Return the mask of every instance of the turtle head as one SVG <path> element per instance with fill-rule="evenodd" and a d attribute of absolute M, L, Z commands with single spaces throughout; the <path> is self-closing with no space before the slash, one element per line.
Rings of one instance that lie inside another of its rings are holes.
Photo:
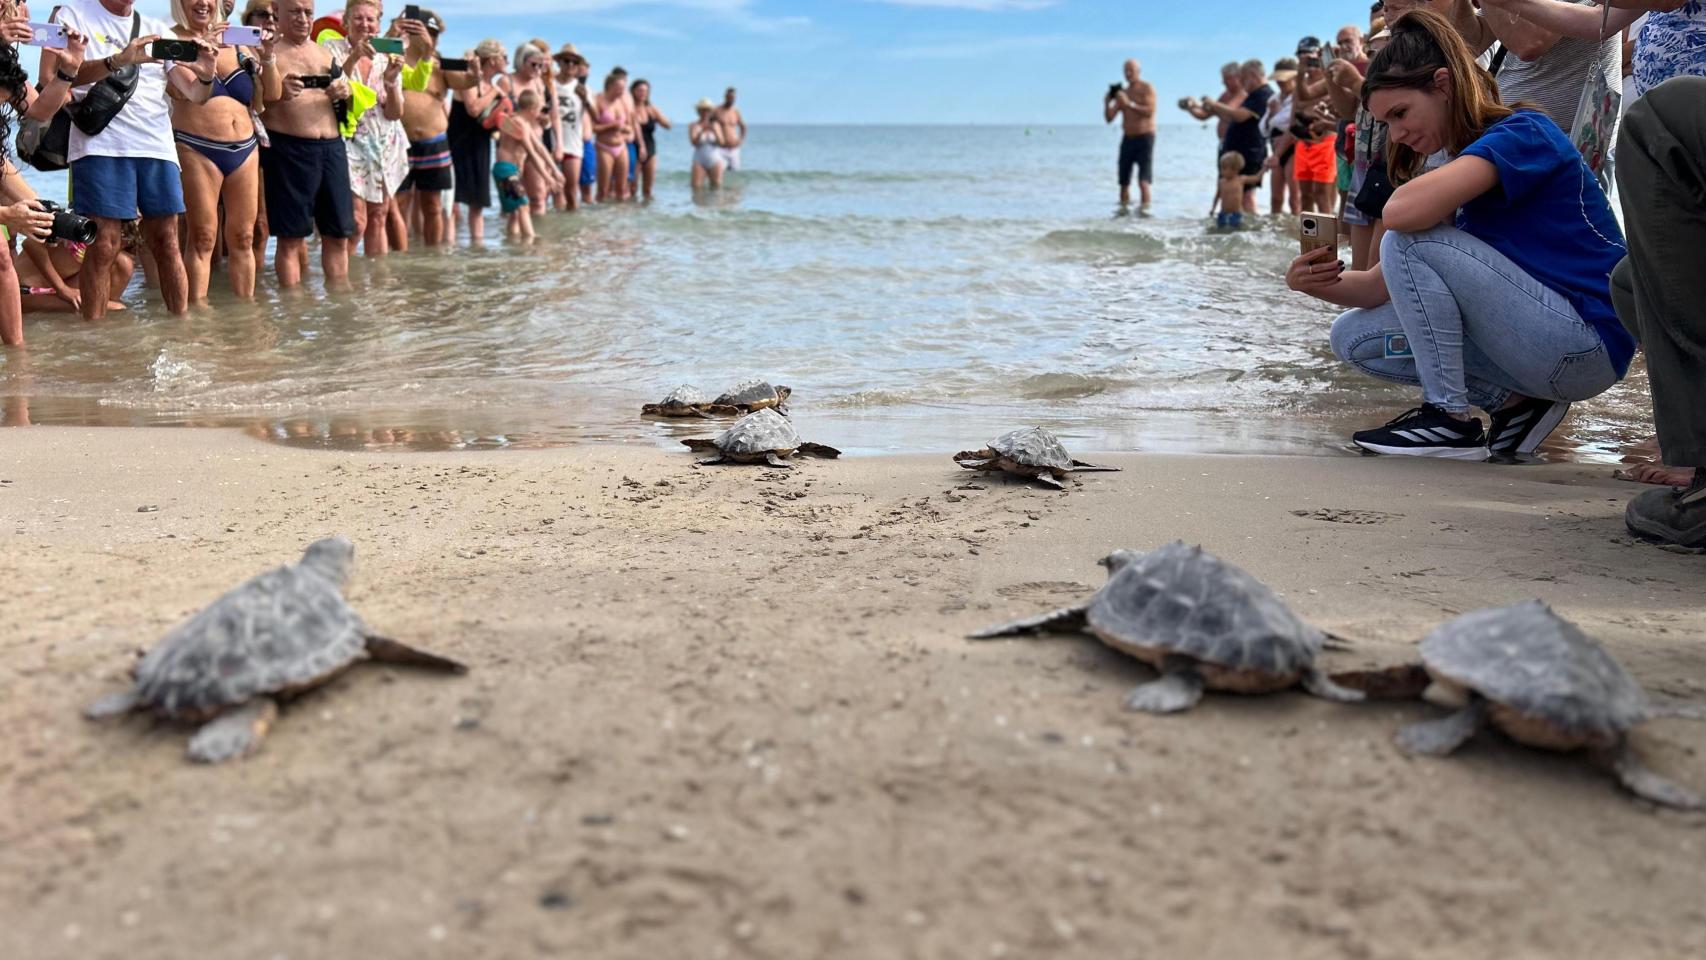
<path fill-rule="evenodd" d="M 776 394 L 778 404 L 785 404 L 791 395 L 791 388 L 783 385 L 777 385 L 774 387 Z"/>
<path fill-rule="evenodd" d="M 355 549 L 353 543 L 345 537 L 338 535 L 316 541 L 306 549 L 300 566 L 314 570 L 341 586 L 347 582 L 353 571 Z"/>
<path fill-rule="evenodd" d="M 1108 571 L 1110 576 L 1141 559 L 1144 554 L 1140 551 L 1129 549 L 1118 549 L 1098 561 L 1098 564 L 1104 566 Z"/>

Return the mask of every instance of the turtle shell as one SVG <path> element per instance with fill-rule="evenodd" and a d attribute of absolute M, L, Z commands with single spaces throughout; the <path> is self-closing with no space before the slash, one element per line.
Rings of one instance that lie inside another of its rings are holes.
<path fill-rule="evenodd" d="M 1070 470 L 1073 465 L 1072 459 L 1057 437 L 1049 430 L 1038 427 L 1027 427 L 1004 434 L 989 444 L 991 450 L 1022 465 L 1062 471 Z"/>
<path fill-rule="evenodd" d="M 714 403 L 720 405 L 743 406 L 762 406 L 773 405 L 782 401 L 778 388 L 761 379 L 749 379 L 739 383 L 715 399 Z"/>
<path fill-rule="evenodd" d="M 660 401 L 659 406 L 664 407 L 692 407 L 702 405 L 708 402 L 705 393 L 693 385 L 683 384 L 673 389 Z"/>
<path fill-rule="evenodd" d="M 772 452 L 791 452 L 801 445 L 800 437 L 789 420 L 772 409 L 764 408 L 742 417 L 712 441 L 719 450 L 729 456 L 756 455 Z"/>
<path fill-rule="evenodd" d="M 1198 548 L 1175 542 L 1144 554 L 1129 553 L 1089 603 L 1085 613 L 1090 630 L 1110 645 L 1130 652 L 1132 647 L 1185 656 L 1236 671 L 1247 671 L 1284 678 L 1294 676 L 1311 667 L 1323 644 L 1324 634 L 1297 618 L 1271 590 L 1247 572 Z"/>
<path fill-rule="evenodd" d="M 1552 728 L 1573 735 L 1617 735 L 1646 719 L 1650 708 L 1645 692 L 1600 644 L 1538 600 L 1466 613 L 1436 628 L 1421 642 L 1420 654 L 1430 672 L 1442 676 Z"/>
<path fill-rule="evenodd" d="M 136 670 L 136 691 L 140 704 L 183 719 L 205 716 L 256 697 L 311 686 L 366 655 L 366 627 L 344 598 L 337 583 L 317 569 L 299 563 L 267 571 L 238 586 L 168 633 L 139 663 Z"/>

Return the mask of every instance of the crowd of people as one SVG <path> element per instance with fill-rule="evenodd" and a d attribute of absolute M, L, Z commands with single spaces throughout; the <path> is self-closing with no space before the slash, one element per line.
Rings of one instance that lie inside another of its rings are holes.
<path fill-rule="evenodd" d="M 1635 477 L 1662 485 L 1628 504 L 1627 526 L 1642 537 L 1706 548 L 1706 419 L 1706 274 L 1700 270 L 1706 239 L 1706 6 L 1702 0 L 1611 0 L 1610 8 L 1564 0 L 1387 0 L 1376 5 L 1367 50 L 1359 27 L 1340 29 L 1331 50 L 1307 36 L 1269 78 L 1259 60 L 1226 66 L 1223 94 L 1180 102 L 1193 116 L 1220 121 L 1221 205 L 1254 215 L 1261 179 L 1271 178 L 1272 208 L 1338 215 L 1349 258 L 1324 245 L 1297 257 L 1286 272 L 1289 287 L 1345 309 L 1330 330 L 1333 353 L 1368 375 L 1419 389 L 1420 404 L 1389 423 L 1354 433 L 1355 444 L 1374 453 L 1497 461 L 1530 453 L 1561 423 L 1571 404 L 1597 396 L 1624 378 L 1637 351 L 1645 355 L 1656 427 L 1656 463 Z M 1613 170 L 1624 217 L 1620 225 L 1607 191 Z"/>
<path fill-rule="evenodd" d="M 497 40 L 485 40 L 459 58 L 439 51 L 446 24 L 436 13 L 410 4 L 387 22 L 380 0 L 350 0 L 342 10 L 318 17 L 307 0 L 199 0 L 169 0 L 170 22 L 145 14 L 134 0 L 62 0 L 45 20 L 58 34 L 37 37 L 26 3 L 0 0 L 0 87 L 11 109 L 0 113 L 0 228 L 10 243 L 0 262 L 0 343 L 21 345 L 25 311 L 67 311 L 92 320 L 123 306 L 117 298 L 141 268 L 173 314 L 206 300 L 219 261 L 234 296 L 252 298 L 270 238 L 279 286 L 297 287 L 309 267 L 309 238 L 319 237 L 321 270 L 333 284 L 345 278 L 356 246 L 367 256 L 452 242 L 460 225 L 478 243 L 494 199 L 511 238 L 533 239 L 535 217 L 588 204 L 651 198 L 658 173 L 657 129 L 673 127 L 646 82 L 613 65 L 599 86 L 590 86 L 591 64 L 571 43 L 555 50 L 536 38 L 510 52 Z M 747 129 L 731 87 L 719 104 L 702 99 L 691 134 L 694 189 L 720 186 L 725 170 L 737 168 Z M 70 210 L 37 197 L 13 158 L 45 170 L 69 168 Z M 21 59 L 22 48 L 41 49 L 34 83 Z"/>

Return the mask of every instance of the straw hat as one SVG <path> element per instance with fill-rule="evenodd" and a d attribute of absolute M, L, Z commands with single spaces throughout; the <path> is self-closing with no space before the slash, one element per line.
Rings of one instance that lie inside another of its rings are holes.
<path fill-rule="evenodd" d="M 1277 82 L 1284 82 L 1294 79 L 1297 75 L 1297 60 L 1287 57 L 1276 61 L 1270 78 Z"/>
<path fill-rule="evenodd" d="M 715 110 L 716 104 L 708 98 L 701 98 L 695 106 L 695 110 Z"/>
<path fill-rule="evenodd" d="M 565 43 L 553 57 L 553 60 L 560 61 L 568 61 L 572 63 L 587 63 L 586 59 L 578 53 L 577 48 L 571 43 Z"/>

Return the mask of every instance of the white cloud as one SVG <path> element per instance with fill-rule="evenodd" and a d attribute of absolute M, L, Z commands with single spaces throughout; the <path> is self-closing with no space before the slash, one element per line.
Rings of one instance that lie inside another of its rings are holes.
<path fill-rule="evenodd" d="M 983 12 L 1031 11 L 1056 6 L 1061 0 L 865 0 L 871 2 L 900 6 L 956 9 Z"/>
<path fill-rule="evenodd" d="M 879 50 L 878 55 L 886 59 L 905 60 L 921 60 L 988 59 L 1002 56 L 1036 52 L 1040 50 L 1098 52 L 1160 52 L 1186 50 L 1196 46 L 1195 39 L 1151 35 L 1140 38 L 1052 34 L 977 38 L 908 44 Z"/>

